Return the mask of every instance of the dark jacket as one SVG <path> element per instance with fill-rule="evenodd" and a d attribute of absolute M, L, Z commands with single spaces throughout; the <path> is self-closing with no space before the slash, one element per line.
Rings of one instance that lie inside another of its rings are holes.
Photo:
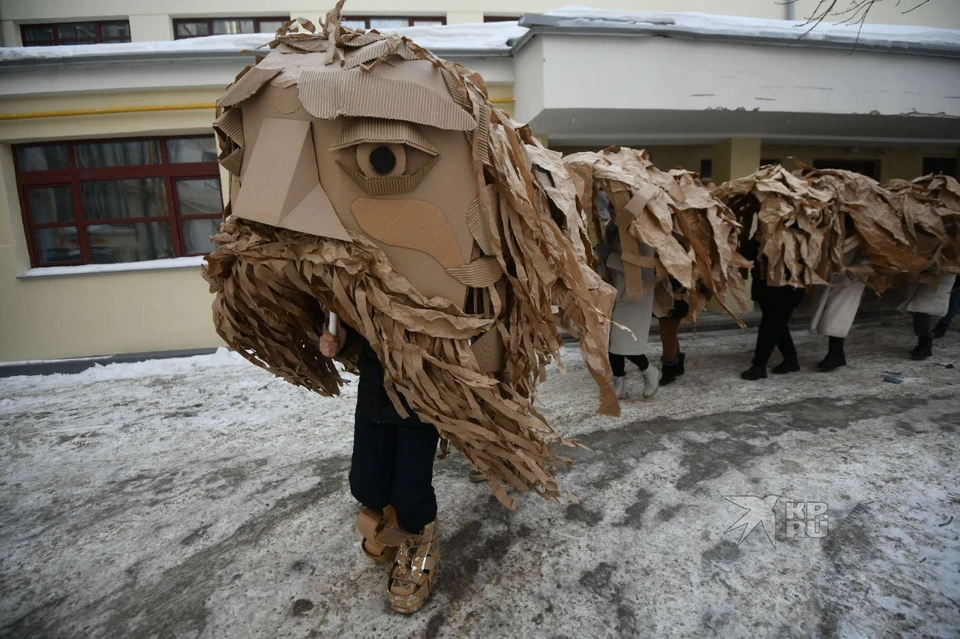
<path fill-rule="evenodd" d="M 346 327 L 347 335 L 344 345 L 341 349 L 341 354 L 352 348 L 360 348 L 357 364 L 359 375 L 357 400 L 357 414 L 376 422 L 403 423 L 423 423 L 410 408 L 401 394 L 400 399 L 410 416 L 406 419 L 402 418 L 393 405 L 386 391 L 384 370 L 376 354 L 367 340 L 350 327 Z"/>
<path fill-rule="evenodd" d="M 751 270 L 751 299 L 762 306 L 767 303 L 788 304 L 795 308 L 800 304 L 805 295 L 805 289 L 788 286 L 775 287 L 768 284 L 766 279 L 767 269 L 767 259 L 765 255 L 760 254 L 760 243 L 755 237 L 744 243 L 740 253 L 746 258 L 753 261 L 753 266 Z"/>

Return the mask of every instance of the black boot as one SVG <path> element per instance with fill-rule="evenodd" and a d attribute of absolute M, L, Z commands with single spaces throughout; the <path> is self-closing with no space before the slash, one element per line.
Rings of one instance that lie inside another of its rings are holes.
<path fill-rule="evenodd" d="M 926 359 L 932 356 L 932 351 L 933 337 L 919 337 L 917 346 L 912 350 L 910 355 L 914 359 L 921 360 Z"/>
<path fill-rule="evenodd" d="M 797 372 L 801 369 L 797 358 L 795 357 L 785 359 L 779 364 L 773 368 L 771 372 L 778 375 L 787 374 L 793 372 Z"/>
<path fill-rule="evenodd" d="M 752 366 L 741 374 L 741 378 L 745 380 L 752 381 L 767 378 L 767 373 L 765 367 L 761 367 L 754 365 L 750 365 Z"/>
<path fill-rule="evenodd" d="M 662 360 L 660 385 L 663 386 L 667 385 L 671 383 L 684 373 L 682 359 L 678 358 L 672 361 Z"/>
<path fill-rule="evenodd" d="M 933 332 L 933 336 L 936 340 L 944 337 L 946 333 L 948 326 L 940 322 L 935 326 Z"/>
<path fill-rule="evenodd" d="M 829 337 L 829 347 L 827 356 L 818 364 L 817 368 L 821 371 L 827 372 L 846 365 L 844 350 L 844 338 L 834 337 Z"/>

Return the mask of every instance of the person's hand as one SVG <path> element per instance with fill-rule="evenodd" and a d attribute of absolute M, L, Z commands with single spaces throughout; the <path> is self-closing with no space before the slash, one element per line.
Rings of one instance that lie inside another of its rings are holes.
<path fill-rule="evenodd" d="M 325 357 L 332 358 L 336 357 L 346 341 L 346 329 L 342 326 L 338 326 L 337 336 L 333 336 L 325 326 L 320 343 L 320 348 L 321 352 Z"/>

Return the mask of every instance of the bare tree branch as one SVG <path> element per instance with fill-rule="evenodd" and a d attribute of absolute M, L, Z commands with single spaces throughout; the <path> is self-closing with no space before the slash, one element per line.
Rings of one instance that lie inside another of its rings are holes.
<path fill-rule="evenodd" d="M 857 36 L 853 47 L 855 51 L 864 26 L 869 15 L 876 5 L 886 0 L 846 0 L 847 4 L 838 6 L 841 0 L 819 0 L 816 7 L 797 27 L 806 29 L 796 39 L 800 40 L 807 36 L 822 23 L 832 17 L 838 24 L 853 25 L 858 25 Z M 918 0 L 914 6 L 901 12 L 903 16 L 928 4 L 932 0 Z M 797 4 L 798 0 L 786 0 L 777 4 Z M 902 0 L 895 0 L 893 4 L 897 7 L 901 6 Z"/>
<path fill-rule="evenodd" d="M 912 8 L 902 12 L 903 15 L 907 14 L 918 9 L 931 1 L 929 0 L 922 0 L 918 4 L 913 7 Z M 899 4 L 899 0 L 898 0 L 898 4 Z"/>

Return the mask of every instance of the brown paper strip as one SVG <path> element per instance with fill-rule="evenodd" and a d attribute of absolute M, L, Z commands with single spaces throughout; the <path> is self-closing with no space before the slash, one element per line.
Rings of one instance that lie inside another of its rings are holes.
<path fill-rule="evenodd" d="M 345 71 L 385 57 L 389 55 L 395 55 L 406 60 L 415 60 L 419 57 L 407 47 L 404 43 L 393 40 L 384 39 L 347 54 L 343 67 Z"/>
<path fill-rule="evenodd" d="M 325 52 L 328 46 L 328 42 L 326 39 L 318 38 L 308 38 L 310 39 L 292 40 L 287 40 L 284 44 L 291 48 L 299 51 L 312 53 Z"/>
<path fill-rule="evenodd" d="M 466 220 L 472 236 L 482 252 L 487 256 L 491 256 L 495 254 L 487 222 L 481 210 L 480 201 L 478 197 L 473 203 L 468 211 Z"/>
<path fill-rule="evenodd" d="M 351 37 L 345 36 L 342 41 L 343 42 L 343 46 L 351 48 L 361 48 L 370 44 L 386 39 L 386 36 L 374 30 L 370 30 L 362 34 Z"/>
<path fill-rule="evenodd" d="M 495 373 L 503 370 L 505 362 L 505 349 L 503 340 L 496 328 L 492 328 L 472 344 L 472 349 L 477 359 L 481 372 L 488 373 Z"/>

